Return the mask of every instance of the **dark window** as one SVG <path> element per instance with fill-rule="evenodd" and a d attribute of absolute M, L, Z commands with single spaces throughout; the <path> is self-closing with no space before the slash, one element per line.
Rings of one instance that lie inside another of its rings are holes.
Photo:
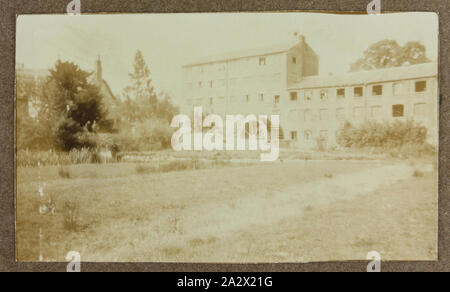
<path fill-rule="evenodd" d="M 327 101 L 328 98 L 327 93 L 328 95 L 328 90 L 321 90 L 320 93 L 320 99 L 323 101 Z"/>
<path fill-rule="evenodd" d="M 381 85 L 374 85 L 372 88 L 372 95 L 375 96 L 381 96 L 383 93 L 383 86 Z"/>
<path fill-rule="evenodd" d="M 279 140 L 284 140 L 284 133 L 281 127 L 279 129 Z"/>
<path fill-rule="evenodd" d="M 340 98 L 345 98 L 345 89 L 343 88 L 339 88 L 341 89 L 337 89 L 337 97 Z"/>
<path fill-rule="evenodd" d="M 297 141 L 297 132 L 296 131 L 292 131 L 291 134 L 291 140 L 296 141 Z"/>
<path fill-rule="evenodd" d="M 259 65 L 266 65 L 266 58 L 264 57 L 260 57 L 259 60 Z"/>
<path fill-rule="evenodd" d="M 296 57 L 292 57 L 292 63 L 295 63 L 293 64 L 297 63 L 297 61 Z"/>
<path fill-rule="evenodd" d="M 291 92 L 290 95 L 290 100 L 293 101 L 297 101 L 297 92 Z"/>
<path fill-rule="evenodd" d="M 392 116 L 395 117 L 403 117 L 404 115 L 404 105 L 393 105 L 392 108 Z"/>
<path fill-rule="evenodd" d="M 280 100 L 280 96 L 278 95 L 277 94 L 274 98 L 274 103 L 277 104 L 278 104 Z"/>
<path fill-rule="evenodd" d="M 355 87 L 354 90 L 354 96 L 357 97 L 362 97 L 363 93 L 363 87 Z"/>
<path fill-rule="evenodd" d="M 427 87 L 426 81 L 419 81 L 415 83 L 415 91 L 418 92 L 424 92 L 426 91 L 426 87 Z"/>

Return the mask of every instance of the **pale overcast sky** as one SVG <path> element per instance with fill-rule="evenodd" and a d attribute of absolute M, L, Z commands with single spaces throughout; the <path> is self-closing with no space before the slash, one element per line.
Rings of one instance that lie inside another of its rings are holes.
<path fill-rule="evenodd" d="M 411 13 L 372 15 L 342 15 L 311 13 L 214 13 L 209 14 L 129 14 L 72 16 L 62 15 L 29 15 L 17 17 L 17 32 L 16 61 L 22 63 L 27 67 L 38 69 L 51 68 L 57 59 L 74 61 L 85 70 L 94 70 L 96 58 L 100 54 L 103 64 L 104 79 L 109 83 L 115 95 L 120 94 L 129 81 L 128 74 L 131 70 L 136 50 L 141 50 L 150 68 L 154 85 L 159 90 L 166 90 L 179 98 L 181 85 L 181 65 L 205 56 L 220 54 L 225 52 L 264 46 L 289 41 L 293 32 L 297 31 L 305 36 L 308 43 L 320 57 L 320 75 L 347 72 L 351 63 L 362 55 L 363 51 L 371 44 L 386 38 L 396 40 L 401 45 L 408 41 L 420 41 L 426 46 L 428 58 L 437 61 L 438 51 L 438 16 L 433 13 Z"/>

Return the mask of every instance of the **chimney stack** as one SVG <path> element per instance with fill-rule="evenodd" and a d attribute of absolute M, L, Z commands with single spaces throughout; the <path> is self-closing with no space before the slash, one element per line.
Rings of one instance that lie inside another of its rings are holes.
<path fill-rule="evenodd" d="M 98 56 L 97 65 L 97 82 L 99 82 L 99 83 L 103 81 L 102 72 L 102 66 L 100 56 Z"/>
<path fill-rule="evenodd" d="M 293 32 L 292 34 L 294 42 L 297 44 L 298 43 L 304 43 L 305 41 L 305 36 L 301 34 L 298 32 Z"/>

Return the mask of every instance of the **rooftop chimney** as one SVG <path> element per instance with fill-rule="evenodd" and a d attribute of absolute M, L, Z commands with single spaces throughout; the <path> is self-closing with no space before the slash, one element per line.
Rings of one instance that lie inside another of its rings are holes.
<path fill-rule="evenodd" d="M 305 42 L 305 36 L 301 34 L 298 32 L 294 32 L 292 33 L 293 39 L 293 40 L 297 45 L 297 43 L 301 43 Z"/>
<path fill-rule="evenodd" d="M 98 56 L 97 65 L 97 73 L 96 71 L 97 77 L 97 82 L 101 82 L 103 81 L 102 72 L 102 65 L 101 61 L 100 56 Z"/>

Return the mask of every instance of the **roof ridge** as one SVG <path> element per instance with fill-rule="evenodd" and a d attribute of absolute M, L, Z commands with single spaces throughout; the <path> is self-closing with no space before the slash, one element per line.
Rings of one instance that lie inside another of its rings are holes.
<path fill-rule="evenodd" d="M 268 55 L 281 52 L 287 51 L 297 44 L 290 42 L 283 42 L 283 43 L 261 46 L 255 48 L 236 50 L 230 50 L 225 52 L 204 57 L 192 62 L 182 65 L 182 67 L 186 67 L 217 62 L 221 62 L 262 55 Z"/>
<path fill-rule="evenodd" d="M 346 72 L 341 74 L 328 76 L 326 75 L 319 75 L 304 77 L 304 79 L 297 83 L 290 85 L 288 89 L 301 88 L 333 87 L 340 86 L 355 85 L 360 84 L 382 82 L 386 82 L 394 80 L 403 80 L 434 76 L 438 74 L 438 66 L 437 62 L 432 61 L 425 63 L 394 67 L 360 71 L 354 72 Z"/>

